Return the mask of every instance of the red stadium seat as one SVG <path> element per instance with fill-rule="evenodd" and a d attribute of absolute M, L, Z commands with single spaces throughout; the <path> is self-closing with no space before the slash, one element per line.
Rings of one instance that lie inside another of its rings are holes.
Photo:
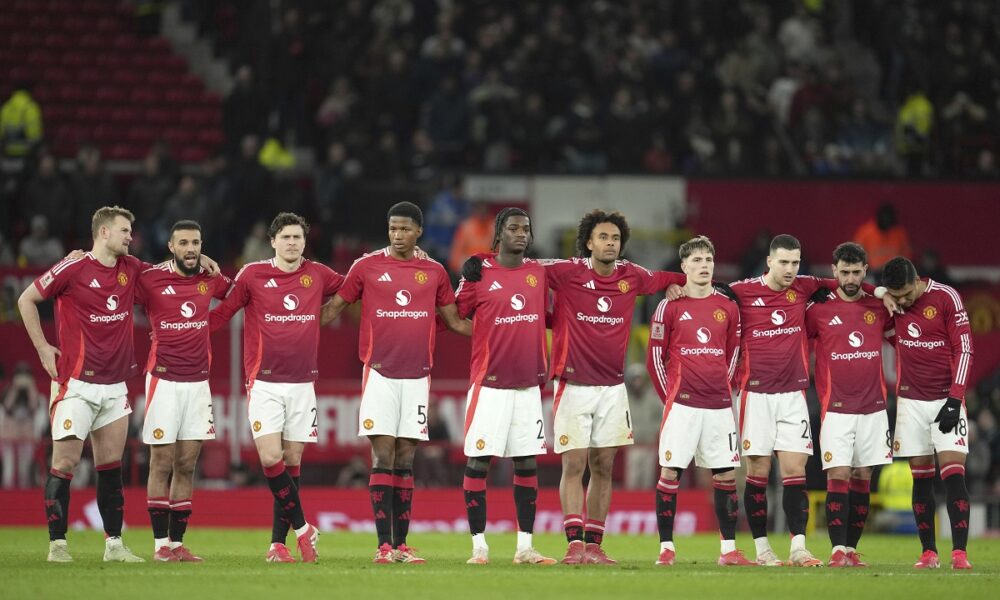
<path fill-rule="evenodd" d="M 123 127 L 129 127 L 137 125 L 141 125 L 145 123 L 143 110 L 139 108 L 130 106 L 120 106 L 112 109 L 109 116 L 111 122 Z"/>
<path fill-rule="evenodd" d="M 225 138 L 221 130 L 212 128 L 202 130 L 197 133 L 197 139 L 200 144 L 209 147 L 219 147 L 225 142 Z"/>
<path fill-rule="evenodd" d="M 185 125 L 199 127 L 205 127 L 218 126 L 220 123 L 220 118 L 219 111 L 214 108 L 199 108 L 186 108 L 181 112 L 180 123 Z"/>
<path fill-rule="evenodd" d="M 75 73 L 70 70 L 60 66 L 54 66 L 45 69 L 42 74 L 42 79 L 49 83 L 59 84 L 74 81 L 76 80 Z"/>
<path fill-rule="evenodd" d="M 103 85 L 98 87 L 94 95 L 97 100 L 111 106 L 124 103 L 127 99 L 128 95 L 124 89 L 114 85 Z"/>
<path fill-rule="evenodd" d="M 80 105 L 75 108 L 74 113 L 76 122 L 83 124 L 86 123 L 99 124 L 110 120 L 110 112 L 103 107 L 91 105 Z"/>
<path fill-rule="evenodd" d="M 80 86 L 73 84 L 64 84 L 58 88 L 58 92 L 57 92 L 59 100 L 65 103 L 76 104 L 86 101 L 87 97 L 84 91 Z"/>
<path fill-rule="evenodd" d="M 45 103 L 42 109 L 43 117 L 43 121 L 47 126 L 67 122 L 72 122 L 75 118 L 75 109 L 68 105 L 60 104 L 51 104 Z"/>
<path fill-rule="evenodd" d="M 99 18 L 96 22 L 94 27 L 96 31 L 108 34 L 124 31 L 125 29 L 124 25 L 117 17 L 111 16 L 105 16 Z"/>
<path fill-rule="evenodd" d="M 141 73 L 139 73 L 129 70 L 117 70 L 111 74 L 111 81 L 117 85 L 132 88 L 144 85 L 145 80 Z"/>
<path fill-rule="evenodd" d="M 180 161 L 186 163 L 196 163 L 205 161 L 211 154 L 204 148 L 200 146 L 188 146 L 183 148 L 182 148 L 178 154 Z"/>
<path fill-rule="evenodd" d="M 112 52 L 107 52 L 95 56 L 94 61 L 96 65 L 109 70 L 117 70 L 130 68 L 131 62 L 130 57 Z"/>
<path fill-rule="evenodd" d="M 175 121 L 174 112 L 170 110 L 162 108 L 149 108 L 144 111 L 145 120 L 151 125 L 172 125 Z"/>
<path fill-rule="evenodd" d="M 134 87 L 130 93 L 130 100 L 133 104 L 146 105 L 154 105 L 160 103 L 160 96 L 150 89 L 145 87 Z"/>
<path fill-rule="evenodd" d="M 148 148 L 146 146 L 126 143 L 118 143 L 109 147 L 107 154 L 109 159 L 114 160 L 139 160 L 144 157 Z"/>
<path fill-rule="evenodd" d="M 102 50 L 110 48 L 112 45 L 112 41 L 105 35 L 101 35 L 94 33 L 91 33 L 80 36 L 77 40 L 77 45 L 81 48 L 91 50 Z"/>
<path fill-rule="evenodd" d="M 82 68 L 90 66 L 91 62 L 90 58 L 87 55 L 75 52 L 66 52 L 59 58 L 59 63 L 67 67 L 75 69 Z"/>
<path fill-rule="evenodd" d="M 65 51 L 72 48 L 76 45 L 75 41 L 69 36 L 61 32 L 53 32 L 45 35 L 42 41 L 43 45 L 48 48 L 59 51 Z"/>
<path fill-rule="evenodd" d="M 107 73 L 101 69 L 91 68 L 81 68 L 75 72 L 76 74 L 76 81 L 81 84 L 93 87 L 101 84 L 107 80 Z"/>
<path fill-rule="evenodd" d="M 151 37 L 146 40 L 146 48 L 150 53 L 157 54 L 157 53 L 164 54 L 171 52 L 171 46 L 169 41 L 162 37 Z"/>
<path fill-rule="evenodd" d="M 113 125 L 102 125 L 95 126 L 90 137 L 98 143 L 107 144 L 116 143 L 120 141 L 125 141 L 125 137 L 119 128 Z"/>
<path fill-rule="evenodd" d="M 123 33 L 115 36 L 112 45 L 115 50 L 119 52 L 127 52 L 131 53 L 140 51 L 140 41 L 134 34 Z"/>
<path fill-rule="evenodd" d="M 137 144 L 152 145 L 159 137 L 156 129 L 148 127 L 131 127 L 125 132 L 125 137 L 128 142 Z"/>
<path fill-rule="evenodd" d="M 8 41 L 11 47 L 18 48 L 35 48 L 41 45 L 43 37 L 33 31 L 17 31 L 9 36 Z"/>
<path fill-rule="evenodd" d="M 178 147 L 193 144 L 196 140 L 196 132 L 188 128 L 172 127 L 165 130 L 162 137 L 173 146 Z"/>
<path fill-rule="evenodd" d="M 196 96 L 184 89 L 169 89 L 164 96 L 164 100 L 166 103 L 180 106 L 188 106 L 192 104 L 196 101 Z"/>

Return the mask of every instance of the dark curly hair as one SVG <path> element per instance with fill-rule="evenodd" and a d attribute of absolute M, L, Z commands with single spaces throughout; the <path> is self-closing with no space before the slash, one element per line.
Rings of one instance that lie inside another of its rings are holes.
<path fill-rule="evenodd" d="M 852 242 L 844 242 L 835 248 L 832 256 L 834 265 L 842 261 L 846 264 L 867 264 L 867 255 L 865 249 L 859 244 Z"/>
<path fill-rule="evenodd" d="M 586 247 L 594 229 L 600 223 L 611 223 L 618 227 L 621 237 L 620 255 L 624 253 L 625 248 L 630 236 L 630 229 L 624 216 L 619 212 L 607 213 L 600 209 L 594 209 L 583 217 L 579 224 L 576 242 L 577 252 L 580 257 L 591 257 L 591 251 Z"/>
<path fill-rule="evenodd" d="M 512 216 L 522 216 L 530 218 L 527 212 L 521 208 L 513 207 L 506 207 L 497 214 L 495 221 L 495 229 L 492 250 L 496 251 L 500 242 L 501 233 L 506 224 L 507 219 Z"/>

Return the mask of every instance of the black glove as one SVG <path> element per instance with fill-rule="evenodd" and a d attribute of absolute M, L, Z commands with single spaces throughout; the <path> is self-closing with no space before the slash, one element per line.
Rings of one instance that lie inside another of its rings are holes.
<path fill-rule="evenodd" d="M 949 396 L 945 404 L 938 413 L 934 421 L 939 423 L 939 430 L 943 433 L 948 433 L 954 429 L 959 424 L 961 413 L 962 400 Z"/>
<path fill-rule="evenodd" d="M 713 282 L 713 288 L 734 302 L 739 303 L 738 297 L 728 284 L 716 282 Z"/>
<path fill-rule="evenodd" d="M 830 292 L 827 288 L 823 287 L 816 290 L 809 298 L 809 302 L 822 304 L 828 302 Z"/>
<path fill-rule="evenodd" d="M 461 275 L 466 281 L 477 282 L 481 280 L 482 276 L 482 259 L 476 256 L 472 256 L 463 264 Z"/>

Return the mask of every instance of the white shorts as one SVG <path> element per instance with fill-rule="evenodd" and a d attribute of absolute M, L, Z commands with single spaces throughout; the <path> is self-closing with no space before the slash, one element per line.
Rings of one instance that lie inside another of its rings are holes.
<path fill-rule="evenodd" d="M 738 400 L 739 428 L 743 456 L 769 456 L 775 451 L 785 451 L 813 455 L 813 443 L 811 433 L 810 419 L 804 391 L 799 391 L 769 394 L 745 391 Z"/>
<path fill-rule="evenodd" d="M 288 441 L 316 443 L 318 438 L 318 417 L 314 386 L 313 382 L 294 383 L 280 383 L 255 380 L 247 384 L 248 406 L 248 418 L 254 439 L 269 434 L 278 433 L 282 434 L 282 439 Z"/>
<path fill-rule="evenodd" d="M 627 392 L 624 384 L 609 386 L 576 385 L 565 380 L 558 380 L 553 407 L 553 423 L 556 454 L 576 449 L 626 446 L 634 443 L 630 419 Z"/>
<path fill-rule="evenodd" d="M 60 440 L 71 437 L 85 440 L 90 433 L 132 413 L 132 408 L 127 395 L 126 383 L 102 384 L 90 383 L 71 378 L 62 384 L 52 380 L 49 410 L 50 415 L 52 440 Z"/>
<path fill-rule="evenodd" d="M 539 386 L 516 389 L 504 389 L 476 386 L 469 390 L 467 398 L 464 451 L 467 457 L 489 456 L 506 457 L 534 456 L 547 453 L 541 402 L 541 391 Z"/>
<path fill-rule="evenodd" d="M 377 371 L 366 366 L 362 389 L 362 395 L 359 413 L 359 436 L 385 435 L 394 437 L 420 440 L 424 441 L 428 440 L 428 415 L 430 377 L 416 379 L 394 379 L 385 377 Z"/>
<path fill-rule="evenodd" d="M 731 408 L 712 409 L 691 407 L 674 403 L 665 412 L 660 430 L 659 443 L 659 466 L 681 469 L 687 468 L 693 458 L 697 467 L 715 469 L 740 466 L 740 458 L 735 421 Z"/>
<path fill-rule="evenodd" d="M 827 412 L 822 422 L 820 436 L 820 447 L 822 451 L 822 464 L 824 469 L 836 467 L 869 467 L 891 463 L 893 459 L 891 433 L 889 428 L 887 412 L 884 410 L 867 414 L 853 414 L 834 412 Z"/>
<path fill-rule="evenodd" d="M 930 456 L 936 452 L 949 451 L 968 454 L 968 419 L 965 405 L 961 407 L 959 424 L 949 433 L 941 433 L 939 425 L 935 420 L 942 407 L 946 403 L 946 399 L 928 401 L 907 399 L 899 397 L 897 403 L 897 411 L 893 450 L 896 457 Z"/>
<path fill-rule="evenodd" d="M 142 440 L 146 445 L 172 444 L 179 440 L 215 440 L 215 431 L 212 406 L 212 400 L 208 381 L 184 382 L 174 382 L 146 374 L 146 398 Z"/>

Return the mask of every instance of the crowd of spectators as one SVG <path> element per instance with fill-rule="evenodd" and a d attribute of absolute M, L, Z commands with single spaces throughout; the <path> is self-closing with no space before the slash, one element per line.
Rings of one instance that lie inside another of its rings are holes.
<path fill-rule="evenodd" d="M 430 164 L 490 171 L 635 172 L 704 174 L 821 175 L 995 176 L 998 117 L 1000 9 L 990 0 L 911 2 L 896 0 L 746 0 L 453 2 L 446 0 L 348 0 L 340 4 L 314 0 L 185 1 L 185 12 L 232 65 L 239 83 L 225 102 L 225 128 L 231 149 L 249 132 L 312 146 L 324 157 L 333 143 L 360 164 L 366 177 L 421 179 L 431 173 Z"/>

